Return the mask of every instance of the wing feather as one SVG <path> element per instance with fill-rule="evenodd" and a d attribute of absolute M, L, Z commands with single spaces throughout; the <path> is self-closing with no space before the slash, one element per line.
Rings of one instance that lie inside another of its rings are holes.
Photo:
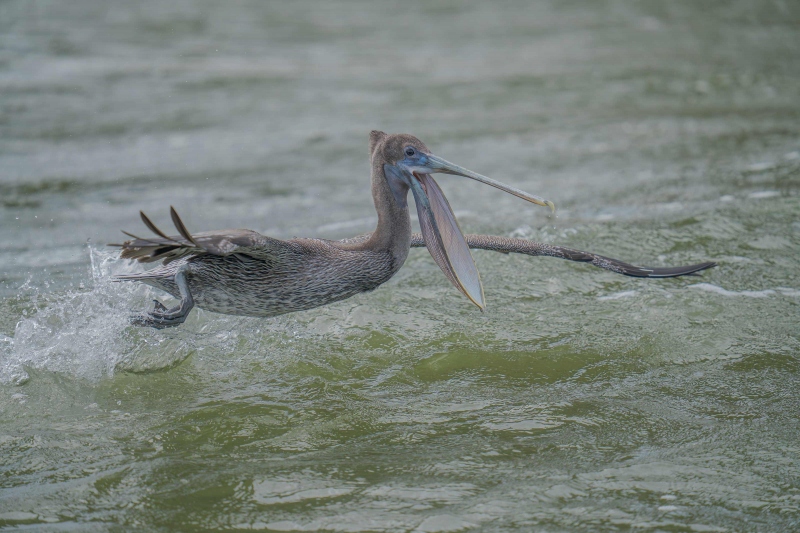
<path fill-rule="evenodd" d="M 162 238 L 166 240 L 174 240 L 169 237 L 156 226 L 147 216 L 143 211 L 140 211 L 140 216 L 144 224 L 154 233 Z"/>
<path fill-rule="evenodd" d="M 469 247 L 473 249 L 481 249 L 506 253 L 518 253 L 533 256 L 547 256 L 588 263 L 594 266 L 628 276 L 646 278 L 664 278 L 695 274 L 703 270 L 717 266 L 716 262 L 707 262 L 686 266 L 661 268 L 641 267 L 629 264 L 616 259 L 606 257 L 592 253 L 528 240 L 486 235 L 469 234 L 464 236 Z M 412 235 L 411 247 L 424 247 L 425 243 L 421 234 L 416 233 Z"/>
<path fill-rule="evenodd" d="M 194 240 L 181 219 L 173 206 L 170 206 L 170 212 L 171 218 L 176 228 L 182 237 L 197 247 L 197 244 Z"/>
<path fill-rule="evenodd" d="M 175 209 L 171 206 L 170 215 L 180 236 L 169 236 L 162 231 L 141 211 L 140 214 L 143 222 L 158 238 L 144 238 L 122 231 L 132 239 L 119 244 L 110 244 L 121 248 L 120 257 L 136 260 L 145 263 L 162 261 L 166 264 L 185 257 L 206 254 L 224 256 L 235 254 L 243 254 L 259 259 L 269 259 L 274 257 L 287 245 L 282 241 L 268 237 L 251 230 L 241 229 L 233 229 L 199 233 L 192 235 L 188 230 Z"/>

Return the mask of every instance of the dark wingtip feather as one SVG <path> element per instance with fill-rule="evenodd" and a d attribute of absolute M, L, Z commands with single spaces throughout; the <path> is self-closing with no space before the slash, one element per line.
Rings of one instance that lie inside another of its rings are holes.
<path fill-rule="evenodd" d="M 158 242 L 151 239 L 142 238 L 126 231 L 121 230 L 121 232 L 135 240 L 133 241 L 127 241 L 121 245 L 125 247 L 130 246 L 155 245 L 163 244 Z M 172 242 L 175 242 L 174 239 L 168 239 Z"/>
<path fill-rule="evenodd" d="M 197 244 L 194 240 L 182 221 L 174 207 L 170 205 L 170 214 L 173 222 L 176 228 L 182 237 L 197 247 Z"/>
<path fill-rule="evenodd" d="M 140 211 L 140 216 L 143 222 L 152 232 L 161 237 L 167 240 L 174 240 L 169 237 L 156 226 L 146 215 L 143 211 Z"/>
<path fill-rule="evenodd" d="M 193 239 L 173 207 L 171 207 L 171 215 L 181 237 L 167 235 L 156 226 L 142 210 L 140 216 L 145 226 L 159 237 L 143 238 L 125 231 L 123 233 L 133 239 L 119 244 L 112 244 L 112 246 L 118 246 L 122 248 L 120 255 L 121 258 L 133 259 L 145 263 L 154 262 L 163 260 L 165 265 L 173 261 L 194 253 L 201 253 L 205 250 Z"/>
<path fill-rule="evenodd" d="M 653 278 L 665 278 L 682 276 L 687 275 L 695 275 L 704 270 L 718 266 L 716 262 L 705 262 L 699 264 L 687 266 L 667 268 L 658 268 L 650 269 L 653 271 L 646 277 Z"/>
<path fill-rule="evenodd" d="M 635 266 L 618 260 L 602 256 L 594 256 L 593 265 L 631 277 L 646 278 L 669 278 L 687 275 L 694 275 L 703 270 L 717 266 L 716 262 L 706 262 L 698 264 L 685 266 L 660 268 Z"/>
<path fill-rule="evenodd" d="M 121 232 L 130 237 L 136 240 L 145 240 L 135 235 L 124 230 L 121 230 Z"/>
<path fill-rule="evenodd" d="M 614 260 L 605 259 L 613 265 L 610 269 L 627 276 L 643 278 L 669 278 L 690 275 L 698 275 L 699 272 L 717 266 L 716 262 L 707 262 L 688 266 L 660 268 L 638 267 Z"/>

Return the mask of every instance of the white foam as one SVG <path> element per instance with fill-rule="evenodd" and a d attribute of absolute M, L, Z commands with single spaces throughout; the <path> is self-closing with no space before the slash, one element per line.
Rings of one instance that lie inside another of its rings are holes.
<path fill-rule="evenodd" d="M 800 296 L 800 290 L 784 287 L 779 287 L 775 289 L 768 289 L 756 291 L 752 290 L 737 291 L 733 291 L 708 283 L 701 283 L 688 286 L 694 288 L 728 297 L 739 297 L 764 298 L 779 294 L 786 296 L 796 297 Z"/>
<path fill-rule="evenodd" d="M 772 169 L 777 165 L 773 162 L 758 162 L 760 163 L 755 163 L 748 166 L 748 170 L 752 172 L 761 172 Z"/>
<path fill-rule="evenodd" d="M 753 192 L 748 195 L 748 198 L 753 199 L 763 199 L 775 197 L 780 196 L 781 193 L 779 191 L 769 190 L 764 191 L 759 191 Z"/>
<path fill-rule="evenodd" d="M 616 300 L 626 298 L 632 297 L 636 295 L 636 290 L 631 290 L 629 291 L 624 291 L 604 296 L 597 297 L 597 300 L 602 301 Z"/>
<path fill-rule="evenodd" d="M 796 297 L 800 297 L 800 290 L 787 287 L 777 287 L 776 290 L 780 293 L 785 296 Z"/>

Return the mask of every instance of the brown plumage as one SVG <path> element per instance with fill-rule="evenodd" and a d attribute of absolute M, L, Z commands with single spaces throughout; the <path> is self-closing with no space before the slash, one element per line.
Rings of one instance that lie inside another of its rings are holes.
<path fill-rule="evenodd" d="M 214 312 L 253 316 L 271 316 L 313 308 L 374 289 L 392 277 L 403 264 L 411 247 L 428 247 L 437 263 L 456 287 L 478 306 L 484 308 L 483 289 L 468 250 L 474 248 L 501 252 L 548 256 L 583 262 L 629 276 L 642 277 L 671 277 L 692 274 L 716 265 L 711 262 L 676 268 L 642 268 L 594 254 L 525 240 L 485 235 L 462 235 L 448 203 L 429 174 L 438 172 L 460 175 L 486 183 L 538 204 L 553 206 L 550 202 L 496 182 L 434 156 L 421 141 L 410 135 L 390 135 L 373 130 L 370 137 L 372 193 L 378 215 L 377 229 L 369 234 L 339 241 L 316 239 L 278 240 L 244 228 L 191 234 L 173 207 L 169 213 L 179 235 L 171 237 L 162 231 L 141 211 L 142 222 L 158 237 L 144 238 L 127 233 L 132 239 L 121 244 L 121 258 L 133 259 L 143 263 L 162 262 L 160 266 L 142 273 L 120 276 L 116 279 L 139 281 L 163 290 L 181 299 L 180 305 L 168 310 L 158 302 L 152 312 L 134 318 L 134 323 L 160 328 L 182 324 L 194 304 Z M 412 234 L 407 198 L 409 189 L 414 193 L 423 234 Z"/>

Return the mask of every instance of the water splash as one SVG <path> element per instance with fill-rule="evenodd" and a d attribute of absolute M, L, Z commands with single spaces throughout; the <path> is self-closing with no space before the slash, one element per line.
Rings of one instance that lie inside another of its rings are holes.
<path fill-rule="evenodd" d="M 6 337 L 0 338 L 0 383 L 22 384 L 30 379 L 29 370 L 43 370 L 62 373 L 93 381 L 109 376 L 119 371 L 145 372 L 173 366 L 192 353 L 193 344 L 184 336 L 132 327 L 129 323 L 130 310 L 148 306 L 151 290 L 146 287 L 112 282 L 113 275 L 132 272 L 136 267 L 131 263 L 119 261 L 113 252 L 100 251 L 89 244 L 88 248 L 91 279 L 76 289 L 55 293 L 42 292 L 28 284 L 27 290 L 32 291 L 34 301 L 46 300 L 44 305 L 30 316 L 25 316 L 17 323 L 13 338 Z"/>

